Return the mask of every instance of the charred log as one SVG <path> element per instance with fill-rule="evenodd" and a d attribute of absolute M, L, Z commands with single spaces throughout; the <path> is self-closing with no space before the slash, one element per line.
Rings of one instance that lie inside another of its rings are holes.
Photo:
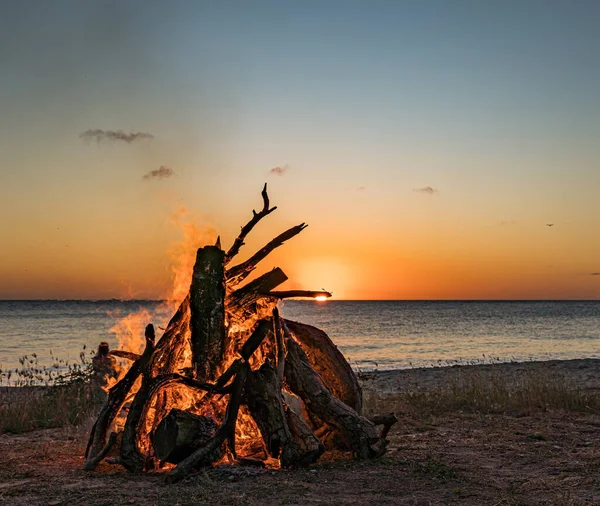
<path fill-rule="evenodd" d="M 142 371 L 142 380 L 141 385 L 130 407 L 123 433 L 120 452 L 120 461 L 127 470 L 135 473 L 143 471 L 146 461 L 139 449 L 139 439 L 141 427 L 142 416 L 145 405 L 148 399 L 148 394 L 151 382 L 151 371 L 149 361 L 145 365 Z M 146 349 L 154 350 L 154 329 L 152 325 L 148 325 L 145 332 L 146 344 Z"/>
<path fill-rule="evenodd" d="M 208 381 L 212 380 L 218 365 L 222 362 L 223 345 L 225 336 L 225 309 L 224 252 L 216 246 L 207 246 L 198 250 L 190 290 L 192 365 L 197 380 Z"/>
<path fill-rule="evenodd" d="M 173 408 L 169 413 L 158 425 L 151 439 L 157 457 L 162 461 L 177 464 L 208 442 L 215 434 L 218 428 L 217 423 L 209 417 L 196 415 L 192 413 Z M 207 455 L 207 461 L 212 462 L 219 460 L 222 455 L 221 448 L 217 447 L 212 454 Z"/>
<path fill-rule="evenodd" d="M 236 457 L 235 446 L 235 428 L 243 391 L 249 369 L 248 364 L 244 364 L 235 378 L 232 385 L 232 389 L 227 409 L 223 423 L 216 433 L 207 443 L 196 450 L 178 464 L 167 476 L 167 481 L 172 483 L 179 481 L 192 473 L 195 468 L 201 467 L 209 465 L 214 461 L 210 459 L 215 452 L 227 439 L 231 453 Z"/>

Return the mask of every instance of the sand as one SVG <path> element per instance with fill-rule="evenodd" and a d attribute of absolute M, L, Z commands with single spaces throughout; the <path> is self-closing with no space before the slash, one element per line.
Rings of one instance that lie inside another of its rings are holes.
<path fill-rule="evenodd" d="M 388 453 L 382 459 L 366 462 L 353 461 L 345 454 L 326 454 L 317 465 L 307 470 L 277 471 L 243 468 L 219 468 L 200 473 L 177 485 L 166 485 L 161 475 L 130 476 L 119 467 L 103 463 L 94 473 L 82 471 L 86 432 L 90 427 L 43 430 L 26 434 L 0 436 L 0 504 L 20 505 L 176 505 L 211 504 L 267 505 L 290 504 L 356 504 L 422 505 L 441 504 L 480 505 L 557 505 L 600 504 L 600 415 L 592 413 L 548 411 L 527 415 L 462 413 L 443 413 L 425 418 L 398 412 L 399 422 L 390 432 Z M 578 360 L 519 364 L 500 364 L 418 369 L 370 374 L 363 382 L 364 388 L 392 396 L 408 389 L 434 389 L 461 378 L 465 374 L 479 374 L 518 382 L 518 376 L 543 369 L 579 388 L 591 390 L 600 386 L 600 360 Z"/>

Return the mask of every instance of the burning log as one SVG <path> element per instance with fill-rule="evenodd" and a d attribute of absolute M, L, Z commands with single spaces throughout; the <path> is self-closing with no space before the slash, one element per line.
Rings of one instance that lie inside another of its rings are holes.
<path fill-rule="evenodd" d="M 97 464 L 95 457 L 100 454 L 106 443 L 106 436 L 111 424 L 122 407 L 131 388 L 137 379 L 146 367 L 150 360 L 154 349 L 153 343 L 154 337 L 154 328 L 150 323 L 146 328 L 146 346 L 144 351 L 140 358 L 134 362 L 123 378 L 115 385 L 110 389 L 108 398 L 100 412 L 91 432 L 85 454 L 86 461 L 85 470 L 93 470 Z"/>
<path fill-rule="evenodd" d="M 215 434 L 218 428 L 217 424 L 213 419 L 177 409 L 172 409 L 169 413 L 159 424 L 152 437 L 152 443 L 157 457 L 162 461 L 177 464 L 190 455 L 196 450 L 206 444 Z M 209 463 L 216 461 L 222 457 L 221 447 L 214 449 L 214 454 L 208 456 Z"/>
<path fill-rule="evenodd" d="M 247 235 L 260 220 L 276 209 L 270 207 L 265 185 L 262 193 L 263 210 L 255 212 L 227 253 L 218 244 L 201 248 L 197 252 L 190 289 L 155 347 L 153 325 L 146 328 L 146 347 L 142 355 L 114 349 L 112 355 L 131 360 L 132 364 L 123 378 L 112 388 L 91 432 L 86 453 L 85 469 L 93 470 L 117 440 L 118 426 L 107 441 L 107 435 L 127 399 L 133 399 L 122 431 L 119 463 L 132 473 L 154 468 L 157 460 L 177 465 L 167 474 L 168 481 L 179 481 L 197 469 L 210 465 L 227 455 L 241 463 L 256 462 L 251 457 L 264 453 L 262 448 L 283 467 L 303 467 L 315 462 L 325 450 L 324 438 L 336 437 L 359 458 L 372 458 L 384 454 L 388 430 L 397 421 L 393 415 L 382 415 L 369 421 L 361 416 L 362 393 L 352 369 L 337 348 L 325 333 L 311 326 L 282 319 L 276 307 L 277 300 L 290 297 L 332 296 L 326 291 L 275 291 L 288 277 L 278 267 L 241 287 L 237 287 L 271 251 L 306 228 L 303 223 L 279 235 L 247 260 L 226 270 L 226 266 L 239 251 Z M 248 442 L 236 447 L 236 434 Z M 384 426 L 378 435 L 376 425 Z"/>
<path fill-rule="evenodd" d="M 207 381 L 212 380 L 217 366 L 221 364 L 225 332 L 225 295 L 224 264 L 225 252 L 216 246 L 207 246 L 198 250 L 191 283 L 190 293 L 192 366 L 194 370 L 196 379 Z"/>

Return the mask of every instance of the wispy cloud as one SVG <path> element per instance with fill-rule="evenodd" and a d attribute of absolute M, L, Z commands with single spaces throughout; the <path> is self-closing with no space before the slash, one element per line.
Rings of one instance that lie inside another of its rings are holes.
<path fill-rule="evenodd" d="M 600 276 L 600 272 L 593 272 L 589 274 L 592 276 Z"/>
<path fill-rule="evenodd" d="M 120 130 L 115 130 L 89 129 L 79 135 L 79 137 L 87 141 L 91 141 L 94 140 L 98 142 L 106 141 L 113 142 L 121 141 L 130 144 L 137 141 L 155 138 L 152 134 L 143 132 L 131 132 L 127 133 Z"/>
<path fill-rule="evenodd" d="M 417 192 L 432 195 L 439 193 L 439 190 L 434 188 L 430 186 L 424 186 L 426 187 L 418 188 L 414 189 L 415 192 Z"/>
<path fill-rule="evenodd" d="M 366 190 L 366 187 L 362 186 L 361 186 L 357 188 L 357 191 L 361 192 Z"/>
<path fill-rule="evenodd" d="M 287 164 L 282 166 L 277 166 L 271 169 L 270 169 L 269 173 L 281 176 L 287 172 L 290 168 L 291 167 Z"/>
<path fill-rule="evenodd" d="M 162 165 L 159 169 L 152 170 L 143 176 L 143 180 L 158 179 L 164 179 L 170 177 L 174 175 L 174 171 L 170 168 Z"/>

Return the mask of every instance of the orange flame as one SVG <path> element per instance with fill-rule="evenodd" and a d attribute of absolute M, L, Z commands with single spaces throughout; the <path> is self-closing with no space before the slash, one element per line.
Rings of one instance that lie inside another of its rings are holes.
<path fill-rule="evenodd" d="M 144 309 L 119 318 L 118 313 L 111 314 L 117 321 L 109 331 L 115 334 L 118 342 L 118 348 L 136 353 L 141 353 L 145 345 L 144 331 L 147 324 L 152 323 L 162 327 L 176 310 L 189 291 L 197 249 L 208 244 L 214 244 L 217 234 L 213 228 L 208 226 L 199 227 L 188 209 L 180 205 L 171 216 L 169 221 L 173 227 L 181 233 L 181 239 L 170 246 L 167 251 L 171 263 L 170 267 L 172 281 L 171 286 L 163 296 L 164 302 L 159 305 L 154 313 Z"/>

